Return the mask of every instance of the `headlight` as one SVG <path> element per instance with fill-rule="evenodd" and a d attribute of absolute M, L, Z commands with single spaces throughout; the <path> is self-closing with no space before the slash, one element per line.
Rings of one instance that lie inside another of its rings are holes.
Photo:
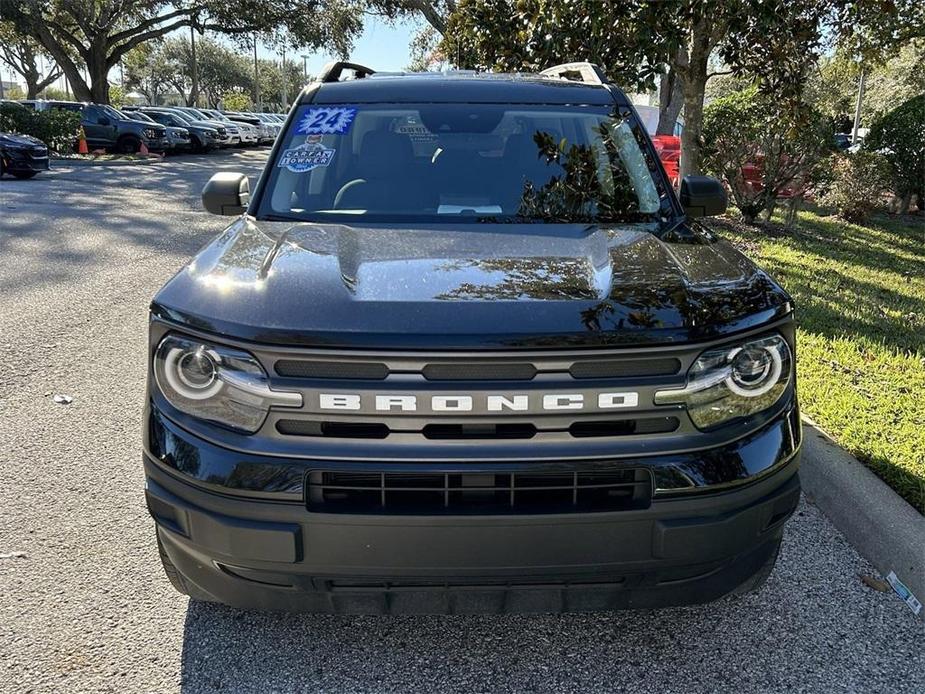
<path fill-rule="evenodd" d="M 701 354 L 689 370 L 687 385 L 681 389 L 656 391 L 655 404 L 683 404 L 696 427 L 703 430 L 710 429 L 736 418 L 748 416 L 770 408 L 781 398 L 792 378 L 792 355 L 787 343 L 779 334 L 745 343 L 709 350 Z"/>
<path fill-rule="evenodd" d="M 261 427 L 271 407 L 302 407 L 302 397 L 300 393 L 271 390 L 266 373 L 253 356 L 243 351 L 168 334 L 159 344 L 154 357 L 154 373 L 158 388 L 170 404 L 186 414 L 222 424 L 249 433 L 254 433 Z"/>

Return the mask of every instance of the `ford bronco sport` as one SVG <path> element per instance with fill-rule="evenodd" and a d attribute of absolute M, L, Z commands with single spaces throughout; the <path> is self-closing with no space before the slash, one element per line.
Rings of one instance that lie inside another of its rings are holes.
<path fill-rule="evenodd" d="M 792 300 L 773 280 L 696 219 L 725 210 L 725 191 L 713 178 L 686 177 L 675 195 L 631 103 L 591 64 L 569 64 L 535 75 L 378 73 L 358 65 L 337 62 L 303 90 L 252 194 L 246 176 L 219 172 L 202 191 L 207 210 L 237 218 L 159 291 L 151 306 L 149 383 L 144 428 L 146 495 L 166 573 L 177 589 L 193 597 L 248 608 L 362 613 L 598 610 L 696 603 L 754 589 L 768 577 L 778 555 L 784 524 L 798 503 L 801 431 L 796 398 Z"/>

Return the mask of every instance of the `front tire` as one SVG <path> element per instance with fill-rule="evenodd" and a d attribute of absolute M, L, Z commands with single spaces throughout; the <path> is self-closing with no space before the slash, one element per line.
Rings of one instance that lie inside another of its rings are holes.
<path fill-rule="evenodd" d="M 141 142 L 137 137 L 129 136 L 118 140 L 116 149 L 118 153 L 125 154 L 136 154 L 140 149 Z"/>

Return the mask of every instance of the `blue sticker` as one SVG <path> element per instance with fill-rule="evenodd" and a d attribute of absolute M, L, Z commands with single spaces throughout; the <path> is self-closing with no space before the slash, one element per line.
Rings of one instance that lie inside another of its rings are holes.
<path fill-rule="evenodd" d="M 336 150 L 315 142 L 307 142 L 294 148 L 285 150 L 280 157 L 278 167 L 284 167 L 295 173 L 303 173 L 319 167 L 327 167 L 331 162 Z"/>
<path fill-rule="evenodd" d="M 357 112 L 357 108 L 343 107 L 320 107 L 316 108 L 308 108 L 297 126 L 296 132 L 300 134 L 343 134 L 347 132 Z"/>

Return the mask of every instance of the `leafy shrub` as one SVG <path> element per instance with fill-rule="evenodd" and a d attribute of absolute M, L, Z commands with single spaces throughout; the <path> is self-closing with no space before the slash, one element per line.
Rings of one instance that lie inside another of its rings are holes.
<path fill-rule="evenodd" d="M 800 197 L 812 186 L 820 172 L 820 165 L 834 148 L 833 123 L 808 107 L 796 111 L 784 107 L 781 101 L 763 95 L 753 86 L 716 99 L 705 108 L 703 128 L 703 161 L 705 170 L 726 182 L 739 209 L 746 220 L 751 221 L 763 210 L 769 217 L 778 198 L 785 194 Z"/>
<path fill-rule="evenodd" d="M 908 100 L 883 116 L 873 124 L 864 142 L 865 149 L 881 153 L 885 157 L 890 169 L 890 188 L 895 194 L 903 199 L 903 213 L 908 209 L 909 199 L 914 193 L 918 195 L 920 209 L 925 191 L 925 95 L 920 95 Z"/>
<path fill-rule="evenodd" d="M 847 221 L 855 223 L 863 223 L 878 205 L 882 195 L 888 184 L 890 173 L 889 163 L 884 156 L 877 153 L 862 150 L 853 154 L 835 154 L 830 160 L 830 177 L 827 191 L 820 201 L 823 205 L 833 208 L 838 215 Z"/>
<path fill-rule="evenodd" d="M 43 141 L 51 150 L 59 152 L 72 152 L 79 133 L 80 129 L 80 114 L 71 111 L 55 110 L 36 112 L 16 104 L 0 104 L 0 131 L 19 133 L 33 136 Z"/>

